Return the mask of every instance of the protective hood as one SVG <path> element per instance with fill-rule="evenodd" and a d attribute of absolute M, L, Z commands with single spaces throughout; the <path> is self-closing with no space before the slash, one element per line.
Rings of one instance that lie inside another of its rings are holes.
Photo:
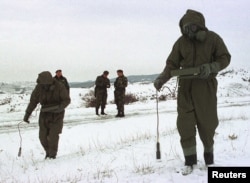
<path fill-rule="evenodd" d="M 184 34 L 183 29 L 183 25 L 185 25 L 191 23 L 195 24 L 201 27 L 201 29 L 207 31 L 207 29 L 205 25 L 205 19 L 202 13 L 201 13 L 197 11 L 188 9 L 184 15 L 180 20 L 179 24 L 182 34 Z"/>
<path fill-rule="evenodd" d="M 37 82 L 38 84 L 49 85 L 53 83 L 53 78 L 50 72 L 48 71 L 43 71 L 45 72 L 41 72 L 38 76 Z"/>

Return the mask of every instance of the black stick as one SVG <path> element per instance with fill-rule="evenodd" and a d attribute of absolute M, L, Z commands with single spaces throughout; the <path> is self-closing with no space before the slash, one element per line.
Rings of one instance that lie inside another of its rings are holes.
<path fill-rule="evenodd" d="M 18 157 L 20 157 L 22 152 L 22 148 L 20 147 L 19 146 Z"/>
<path fill-rule="evenodd" d="M 22 121 L 18 123 L 18 128 L 20 140 L 20 145 L 18 153 L 18 157 L 20 157 L 22 152 L 22 138 L 19 125 L 21 125 L 19 124 L 23 122 Z"/>
<path fill-rule="evenodd" d="M 157 139 L 156 150 L 157 148 L 156 155 L 156 159 L 161 159 L 160 145 L 159 140 L 159 119 L 158 104 L 158 93 L 156 89 L 156 103 L 157 117 Z"/>
<path fill-rule="evenodd" d="M 161 159 L 160 145 L 160 143 L 158 141 L 156 145 L 157 149 L 156 154 L 156 159 Z"/>

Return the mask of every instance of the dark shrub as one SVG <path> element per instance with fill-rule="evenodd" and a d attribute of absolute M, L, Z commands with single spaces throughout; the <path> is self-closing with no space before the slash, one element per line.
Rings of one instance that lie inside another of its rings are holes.
<path fill-rule="evenodd" d="M 85 94 L 82 98 L 83 101 L 84 99 L 85 103 L 85 107 L 89 108 L 90 107 L 95 107 L 96 105 L 96 99 L 94 95 L 94 91 L 92 90 L 90 90 L 89 93 Z"/>
<path fill-rule="evenodd" d="M 126 105 L 132 103 L 139 101 L 139 99 L 133 94 L 129 93 L 125 95 L 125 103 Z"/>

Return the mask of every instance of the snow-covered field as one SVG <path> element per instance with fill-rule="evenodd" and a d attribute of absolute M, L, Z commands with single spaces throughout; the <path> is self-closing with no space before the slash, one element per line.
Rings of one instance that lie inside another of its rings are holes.
<path fill-rule="evenodd" d="M 207 182 L 207 170 L 195 169 L 193 173 L 187 176 L 182 176 L 178 171 L 183 165 L 184 160 L 179 141 L 179 137 L 176 127 L 176 100 L 170 99 L 159 102 L 161 160 L 156 160 L 156 124 L 157 118 L 156 113 L 155 90 L 152 83 L 135 83 L 128 86 L 127 93 L 131 93 L 139 97 L 141 101 L 134 103 L 125 106 L 126 118 L 116 119 L 116 106 L 112 104 L 113 96 L 113 88 L 109 89 L 109 102 L 106 109 L 108 115 L 104 117 L 96 117 L 93 108 L 86 108 L 82 97 L 94 88 L 86 89 L 71 88 L 71 103 L 66 110 L 65 122 L 63 132 L 60 137 L 58 156 L 56 160 L 44 160 L 45 155 L 38 138 L 38 125 L 39 107 L 33 112 L 30 124 L 20 123 L 22 142 L 22 152 L 21 157 L 17 157 L 20 144 L 20 139 L 18 129 L 18 123 L 22 121 L 24 113 L 30 97 L 30 92 L 19 94 L 13 90 L 8 93 L 0 94 L 0 182 L 37 182 L 41 183 L 60 182 L 106 182 L 110 183 L 117 182 L 142 182 L 146 183 L 151 182 L 177 182 L 189 182 L 196 183 Z M 218 112 L 220 123 L 215 136 L 215 163 L 219 166 L 249 166 L 250 162 L 250 87 L 249 74 L 247 70 L 239 69 L 218 77 L 219 84 L 218 93 Z M 198 167 L 204 167 L 203 148 L 197 134 Z M 172 79 L 167 85 L 172 90 L 176 85 L 176 80 Z M 170 93 L 167 88 L 158 95 Z"/>

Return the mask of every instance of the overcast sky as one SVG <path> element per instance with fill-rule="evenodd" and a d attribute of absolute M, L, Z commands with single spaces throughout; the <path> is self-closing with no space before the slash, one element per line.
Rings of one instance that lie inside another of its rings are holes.
<path fill-rule="evenodd" d="M 105 70 L 110 71 L 110 78 L 116 77 L 116 69 L 123 69 L 125 75 L 152 74 L 161 72 L 174 43 L 181 34 L 178 25 L 180 19 L 185 13 L 187 9 L 193 9 L 202 12 L 205 17 L 208 29 L 216 32 L 222 37 L 232 55 L 231 66 L 250 66 L 249 54 L 250 50 L 250 21 L 249 0 L 136 0 L 38 0 L 0 0 L 0 81 L 35 81 L 39 72 L 47 70 L 54 74 L 55 70 L 62 69 L 64 74 L 70 82 L 77 81 L 93 80 Z"/>

